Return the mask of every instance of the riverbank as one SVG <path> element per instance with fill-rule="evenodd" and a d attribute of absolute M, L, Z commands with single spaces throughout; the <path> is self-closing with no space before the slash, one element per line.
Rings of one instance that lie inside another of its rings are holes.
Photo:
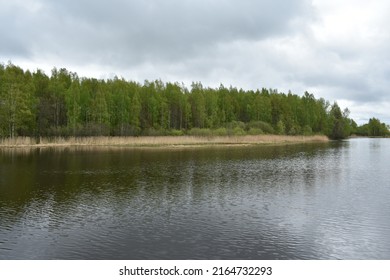
<path fill-rule="evenodd" d="M 248 145 L 271 144 L 293 144 L 298 143 L 325 142 L 329 141 L 328 137 L 322 135 L 306 136 L 263 135 L 248 135 L 244 136 L 217 136 L 213 137 L 191 136 L 161 136 L 153 137 L 149 136 L 135 137 L 74 137 L 64 138 L 60 137 L 48 138 L 39 138 L 21 137 L 0 139 L 0 148 L 35 147 L 56 147 L 79 146 L 117 146 L 140 147 L 159 147 L 192 146 L 215 145 Z"/>

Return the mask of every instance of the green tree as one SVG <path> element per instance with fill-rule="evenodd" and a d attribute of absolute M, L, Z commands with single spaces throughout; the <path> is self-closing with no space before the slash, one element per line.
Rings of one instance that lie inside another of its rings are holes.
<path fill-rule="evenodd" d="M 279 120 L 276 126 L 276 130 L 278 134 L 282 135 L 285 134 L 285 126 L 282 120 Z"/>
<path fill-rule="evenodd" d="M 365 135 L 383 135 L 388 133 L 388 128 L 378 120 L 372 119 L 369 124 L 360 127 L 350 118 L 348 109 L 342 111 L 336 102 L 333 106 L 323 99 L 316 99 L 313 94 L 306 92 L 301 97 L 289 91 L 287 95 L 276 90 L 263 88 L 257 91 L 238 89 L 231 86 L 227 88 L 221 84 L 218 88 L 204 88 L 200 82 L 192 84 L 190 90 L 182 84 L 174 83 L 164 83 L 160 80 L 141 84 L 116 78 L 112 80 L 99 80 L 91 78 L 81 78 L 65 69 L 53 69 L 50 78 L 39 70 L 32 74 L 13 65 L 0 65 L 0 137 L 12 137 L 19 135 L 55 136 L 62 135 L 135 135 L 141 134 L 152 135 L 170 133 L 174 130 L 189 130 L 193 128 L 212 128 L 222 134 L 241 134 L 245 132 L 258 133 L 301 134 L 323 133 L 334 139 L 341 139 L 353 133 L 365 133 Z"/>
<path fill-rule="evenodd" d="M 138 135 L 140 131 L 141 127 L 140 126 L 140 122 L 141 104 L 139 94 L 136 92 L 133 97 L 131 103 L 129 113 L 130 111 L 130 126 L 132 130 L 132 134 Z"/>
<path fill-rule="evenodd" d="M 53 68 L 49 86 L 51 106 L 53 107 L 53 111 L 54 115 L 52 117 L 50 125 L 53 126 L 57 131 L 61 127 L 65 127 L 67 124 L 67 114 L 65 98 L 67 92 L 71 84 L 71 74 L 67 70 L 63 68 L 59 70 Z"/>
<path fill-rule="evenodd" d="M 193 83 L 192 86 L 190 101 L 191 105 L 192 112 L 191 117 L 192 115 L 192 127 L 203 128 L 205 127 L 207 113 L 206 115 L 206 107 L 205 100 L 203 92 L 203 87 L 201 83 Z"/>
<path fill-rule="evenodd" d="M 108 134 L 108 127 L 110 115 L 109 115 L 107 102 L 106 100 L 106 96 L 104 88 L 102 85 L 100 85 L 94 97 L 91 101 L 91 119 L 98 129 L 98 131 L 99 135 L 103 135 Z"/>
<path fill-rule="evenodd" d="M 344 116 L 340 108 L 336 102 L 335 102 L 332 107 L 330 113 L 331 131 L 329 137 L 336 140 L 343 139 L 349 136 L 349 132 L 348 121 L 344 112 Z"/>
<path fill-rule="evenodd" d="M 36 136 L 44 136 L 48 135 L 49 131 L 51 117 L 55 114 L 51 112 L 52 108 L 50 100 L 50 92 L 49 88 L 50 80 L 48 76 L 41 70 L 37 70 L 33 75 L 33 79 L 34 85 L 35 90 L 34 95 L 37 100 L 36 117 Z"/>
<path fill-rule="evenodd" d="M 29 72 L 24 73 L 22 69 L 14 65 L 10 64 L 3 71 L 2 83 L 0 95 L 0 106 L 1 128 L 2 134 L 12 138 L 19 135 L 32 135 L 35 124 L 35 113 L 34 109 L 35 105 L 35 99 L 33 95 L 34 90 L 34 86 L 31 73 Z"/>
<path fill-rule="evenodd" d="M 369 121 L 368 126 L 368 135 L 371 136 L 385 136 L 389 134 L 389 131 L 386 125 L 386 124 L 380 122 L 380 120 L 375 118 L 371 118 Z"/>
<path fill-rule="evenodd" d="M 262 94 L 257 93 L 253 103 L 251 106 L 251 120 L 254 121 L 261 121 L 269 123 L 271 122 L 271 111 L 272 107 L 271 106 L 271 102 L 269 96 Z"/>
<path fill-rule="evenodd" d="M 66 92 L 65 99 L 66 108 L 67 112 L 68 126 L 71 130 L 72 131 L 72 135 L 76 135 L 79 128 L 81 124 L 80 121 L 81 114 L 80 99 L 80 83 L 79 79 L 77 75 L 73 75 L 72 80 L 71 86 L 69 88 Z"/>

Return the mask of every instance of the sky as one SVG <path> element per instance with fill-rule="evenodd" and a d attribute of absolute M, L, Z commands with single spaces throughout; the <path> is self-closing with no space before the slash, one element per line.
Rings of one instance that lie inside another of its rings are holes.
<path fill-rule="evenodd" d="M 0 63 L 11 63 L 32 71 L 40 69 L 50 75 L 52 67 L 65 68 L 81 76 L 107 79 L 116 76 L 139 82 L 160 79 L 165 82 L 182 82 L 189 86 L 194 82 L 200 81 L 206 87 L 217 87 L 221 84 L 246 89 L 272 88 L 286 93 L 290 91 L 301 96 L 306 91 L 313 93 L 316 98 L 324 98 L 332 103 L 337 101 L 341 108 L 349 107 L 350 115 L 358 124 L 366 123 L 372 116 L 390 125 L 390 2 L 386 0 L 311 0 L 111 0 L 107 1 L 69 0 L 0 0 Z"/>

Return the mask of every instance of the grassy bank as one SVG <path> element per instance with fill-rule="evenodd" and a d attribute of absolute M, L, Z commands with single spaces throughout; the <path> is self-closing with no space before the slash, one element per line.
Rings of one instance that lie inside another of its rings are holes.
<path fill-rule="evenodd" d="M 37 139 L 28 137 L 6 138 L 0 140 L 0 147 L 51 147 L 82 146 L 118 146 L 143 147 L 185 146 L 212 145 L 244 145 L 267 144 L 286 144 L 314 142 L 327 142 L 328 138 L 322 135 L 308 136 L 294 136 L 272 135 L 247 135 L 243 136 L 215 136 L 211 137 L 193 136 L 158 136 L 154 137 L 150 136 L 134 137 L 82 137 L 78 138 L 74 137 L 64 138 L 60 137 L 50 138 L 41 138 Z"/>

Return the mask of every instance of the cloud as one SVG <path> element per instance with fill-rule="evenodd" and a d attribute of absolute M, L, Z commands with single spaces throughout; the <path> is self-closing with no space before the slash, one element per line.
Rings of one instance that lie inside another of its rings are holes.
<path fill-rule="evenodd" d="M 141 1 L 137 0 L 89 1 L 85 0 L 51 1 L 31 1 L 22 6 L 20 2 L 2 4 L 5 8 L 0 16 L 11 15 L 5 18 L 8 32 L 2 29 L 2 33 L 19 34 L 19 38 L 11 38 L 1 50 L 3 54 L 6 47 L 14 45 L 21 47 L 28 46 L 32 50 L 32 54 L 39 57 L 43 54 L 56 55 L 69 60 L 108 63 L 124 67 L 128 64 L 136 64 L 148 61 L 164 61 L 175 62 L 212 50 L 217 44 L 239 40 L 248 40 L 255 41 L 267 37 L 290 32 L 292 21 L 306 14 L 308 7 L 308 1 L 295 0 L 286 2 L 281 0 L 273 1 L 242 0 L 239 5 L 233 0 L 194 1 L 184 0 L 157 0 Z M 27 55 L 16 48 L 7 48 L 15 50 L 15 55 Z"/>
<path fill-rule="evenodd" d="M 11 60 L 17 64 L 31 68 L 65 67 L 82 75 L 103 78 L 111 77 L 115 74 L 138 81 L 160 78 L 164 80 L 184 82 L 188 85 L 193 81 L 202 81 L 205 86 L 217 86 L 221 83 L 251 89 L 266 87 L 276 88 L 283 92 L 290 90 L 300 95 L 307 90 L 319 97 L 349 105 L 353 117 L 362 119 L 380 114 L 390 122 L 385 105 L 389 104 L 390 38 L 387 28 L 390 22 L 390 2 L 383 0 L 368 1 L 358 0 L 337 1 L 333 0 L 273 0 L 243 0 L 238 2 L 233 0 L 147 0 L 124 0 L 102 1 L 74 0 L 20 0 L 10 1 L 0 0 L 0 32 L 2 40 L 0 47 L 0 62 Z"/>

